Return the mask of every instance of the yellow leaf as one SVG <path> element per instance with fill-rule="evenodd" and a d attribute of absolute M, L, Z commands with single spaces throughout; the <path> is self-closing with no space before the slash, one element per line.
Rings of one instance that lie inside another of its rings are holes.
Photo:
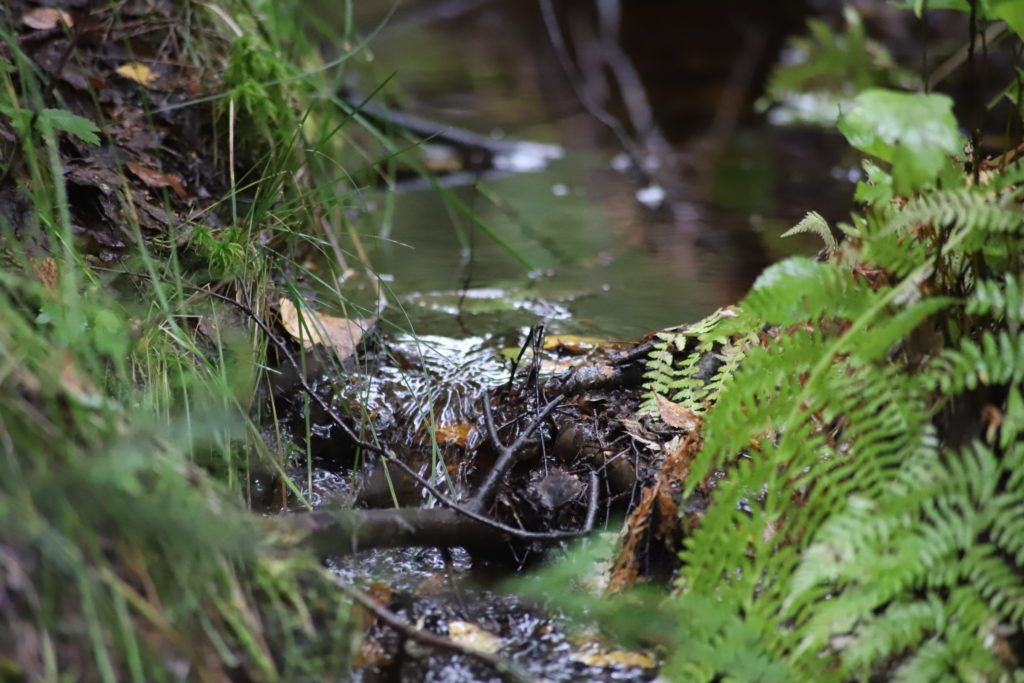
<path fill-rule="evenodd" d="M 148 66 L 138 62 L 130 62 L 122 65 L 116 69 L 116 73 L 123 77 L 134 81 L 148 88 L 155 80 L 156 76 Z"/>
<path fill-rule="evenodd" d="M 595 337 L 586 337 L 574 335 L 547 335 L 544 339 L 543 350 L 560 350 L 573 355 L 579 355 L 594 349 L 605 341 Z"/>
<path fill-rule="evenodd" d="M 655 667 L 655 661 L 645 654 L 627 651 L 577 653 L 572 656 L 572 660 L 594 667 L 631 668 L 635 667 L 644 668 L 651 668 Z"/>
<path fill-rule="evenodd" d="M 301 319 L 294 303 L 289 298 L 280 298 L 279 303 L 279 313 L 281 324 L 294 339 L 301 340 L 307 349 L 317 344 L 333 348 L 340 359 L 344 360 L 353 354 L 365 334 L 376 322 L 376 318 L 356 320 L 325 315 L 308 309 L 303 310 Z"/>
<path fill-rule="evenodd" d="M 469 622 L 455 620 L 448 623 L 449 638 L 455 642 L 478 651 L 492 654 L 497 652 L 501 649 L 502 639 L 496 635 L 492 634 Z"/>

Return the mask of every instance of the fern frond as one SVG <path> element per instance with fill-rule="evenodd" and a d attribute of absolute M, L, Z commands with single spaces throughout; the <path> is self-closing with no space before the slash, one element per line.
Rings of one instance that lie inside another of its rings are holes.
<path fill-rule="evenodd" d="M 1019 382 L 1024 375 L 1024 335 L 1011 333 L 1005 330 L 996 333 L 987 331 L 983 333 L 980 344 L 968 339 L 963 340 L 959 349 L 945 350 L 934 359 L 927 371 L 930 381 L 947 396 L 962 392 L 966 389 L 975 389 L 979 384 L 990 385 L 999 385 Z"/>
<path fill-rule="evenodd" d="M 948 226 L 969 227 L 986 232 L 1016 232 L 1024 225 L 1024 213 L 1018 205 L 1006 198 L 994 199 L 977 189 L 963 188 L 928 193 L 912 199 L 902 209 L 890 211 L 887 222 L 887 229 L 903 235 L 916 225 L 925 225 L 937 228 Z"/>
<path fill-rule="evenodd" d="M 850 272 L 833 265 L 797 256 L 770 266 L 757 279 L 741 304 L 742 316 L 747 319 L 756 319 L 774 325 L 787 326 L 806 321 L 815 321 L 824 316 L 852 319 L 858 317 L 875 303 L 876 294 L 869 286 L 855 279 Z"/>
<path fill-rule="evenodd" d="M 987 637 L 987 626 L 983 622 L 984 606 L 969 588 L 957 588 L 945 598 L 945 618 L 942 623 L 942 636 L 936 636 L 923 640 L 921 646 L 915 650 L 895 669 L 894 676 L 897 680 L 914 681 L 971 680 L 1005 680 L 1005 670 L 980 636 Z"/>
<path fill-rule="evenodd" d="M 688 632 L 693 652 L 745 645 L 730 623 L 754 629 L 757 662 L 785 661 L 794 680 L 864 680 L 871 678 L 998 680 L 1014 665 L 1006 654 L 1024 629 L 1024 332 L 1024 285 L 1019 281 L 1024 251 L 1024 211 L 1021 206 L 1024 164 L 1007 173 L 997 173 L 980 186 L 923 192 L 905 204 L 875 201 L 829 264 L 796 257 L 766 269 L 737 309 L 738 317 L 715 326 L 721 386 L 702 423 L 703 446 L 691 464 L 684 496 L 715 482 L 713 507 L 684 541 L 679 586 L 684 598 L 709 598 L 726 613 L 714 635 Z M 703 336 L 659 367 L 662 387 L 678 400 L 703 401 L 705 385 L 689 381 L 709 341 Z M 954 412 L 947 407 L 978 386 L 991 387 L 976 396 L 989 404 L 979 416 L 971 400 Z M 698 677 L 738 676 L 734 663 L 720 661 Z M 825 224 L 810 214 L 792 231 L 816 231 Z M 738 358 L 728 357 L 739 339 L 747 339 Z M 934 334 L 914 334 L 919 327 L 931 324 Z"/>
<path fill-rule="evenodd" d="M 1003 283 L 991 280 L 982 280 L 977 282 L 973 293 L 967 303 L 967 312 L 971 314 L 987 315 L 998 320 L 1003 319 L 1011 323 L 1020 323 L 1024 318 L 1024 290 L 1013 273 L 1005 273 Z"/>
<path fill-rule="evenodd" d="M 899 277 L 903 277 L 927 261 L 931 250 L 930 245 L 919 239 L 910 237 L 904 233 L 883 230 L 881 234 L 874 236 L 868 244 L 863 248 L 861 256 L 865 262 L 873 264 Z M 871 225 L 878 223 L 885 225 L 884 221 L 872 220 L 867 223 Z"/>
<path fill-rule="evenodd" d="M 823 241 L 829 253 L 834 252 L 837 248 L 837 242 L 830 229 L 826 220 L 818 213 L 810 210 L 801 221 L 780 236 L 787 237 L 802 233 L 810 232 L 819 236 Z"/>
<path fill-rule="evenodd" d="M 698 323 L 673 330 L 665 330 L 657 333 L 657 340 L 648 356 L 644 378 L 646 391 L 638 413 L 645 415 L 658 415 L 657 395 L 663 396 L 702 415 L 742 359 L 745 347 L 750 343 L 751 334 L 735 342 L 729 342 L 729 335 L 720 332 L 723 321 L 734 318 L 737 314 L 728 309 L 720 309 Z M 708 361 L 720 365 L 709 378 Z"/>
<path fill-rule="evenodd" d="M 927 644 L 931 634 L 922 629 L 921 594 L 931 606 L 942 605 L 941 614 L 933 614 L 936 632 L 950 633 L 948 622 L 955 621 L 965 632 L 958 644 L 988 670 L 995 665 L 983 642 L 983 629 L 996 622 L 1019 623 L 1024 613 L 1024 582 L 1015 559 L 1024 552 L 1024 487 L 1006 487 L 1007 475 L 1023 465 L 1024 448 L 1018 446 L 1001 457 L 978 442 L 941 460 L 929 454 L 898 474 L 889 490 L 871 499 L 852 497 L 844 514 L 837 515 L 822 526 L 793 576 L 784 608 L 796 617 L 816 607 L 804 630 L 818 635 L 802 644 L 803 651 L 826 646 L 827 633 L 848 632 L 850 659 L 844 653 L 844 664 L 856 670 L 869 662 L 865 659 L 919 645 L 918 657 L 928 658 Z M 870 616 L 887 605 L 885 614 L 894 616 L 913 605 L 904 630 Z M 953 606 L 944 596 L 951 591 L 959 592 L 961 604 Z M 825 590 L 835 597 L 825 603 L 816 602 Z M 916 632 L 917 642 L 909 640 Z"/>
<path fill-rule="evenodd" d="M 869 669 L 894 651 L 904 650 L 925 640 L 933 634 L 942 632 L 946 621 L 945 609 L 937 596 L 929 595 L 927 599 L 889 605 L 883 613 L 858 626 L 851 644 L 842 651 L 843 666 L 852 671 Z"/>
<path fill-rule="evenodd" d="M 801 373 L 807 372 L 825 345 L 825 339 L 819 332 L 800 329 L 785 337 L 785 342 L 749 349 L 745 361 L 734 374 L 731 383 L 721 391 L 714 409 L 714 419 L 707 422 L 704 429 L 705 445 L 691 467 L 691 481 L 698 481 L 709 474 L 711 468 L 717 467 L 734 458 L 752 443 L 772 436 L 774 431 L 784 420 L 803 388 Z"/>

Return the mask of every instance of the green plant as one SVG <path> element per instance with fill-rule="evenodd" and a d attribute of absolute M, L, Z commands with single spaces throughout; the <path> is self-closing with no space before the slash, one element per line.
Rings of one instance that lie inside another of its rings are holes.
<path fill-rule="evenodd" d="M 1024 240 L 1017 167 L 994 171 L 984 186 L 953 185 L 943 162 L 922 170 L 920 158 L 896 158 L 906 139 L 894 139 L 891 174 L 905 173 L 922 193 L 902 206 L 882 197 L 869 206 L 829 264 L 794 258 L 767 269 L 739 306 L 740 316 L 729 322 L 734 335 L 772 329 L 746 356 L 705 419 L 703 446 L 690 474 L 689 493 L 715 469 L 729 472 L 715 492 L 715 506 L 684 545 L 678 599 L 681 610 L 710 600 L 729 617 L 702 639 L 726 650 L 756 645 L 759 661 L 785 678 L 824 680 L 895 674 L 908 680 L 964 679 L 994 680 L 1014 668 L 1009 641 L 1021 632 L 1024 483 L 1021 476 L 1019 385 L 1024 364 L 1024 342 L 1010 313 Z M 862 124 L 891 130 L 894 116 L 938 132 L 930 141 L 912 140 L 949 153 L 944 137 L 956 132 L 942 110 L 923 118 L 918 103 L 903 109 L 865 105 Z M 699 680 L 742 671 L 724 660 L 694 661 L 686 646 L 671 659 L 667 671 Z M 688 625 L 679 636 L 701 637 Z M 846 129 L 852 143 L 864 139 Z"/>
<path fill-rule="evenodd" d="M 815 19 L 808 21 L 808 36 L 795 37 L 790 40 L 781 65 L 774 70 L 767 85 L 765 95 L 758 103 L 759 108 L 765 110 L 772 106 L 780 105 L 786 119 L 801 123 L 833 125 L 837 111 L 846 107 L 854 95 L 872 87 L 913 89 L 919 86 L 919 78 L 898 65 L 883 44 L 869 37 L 860 14 L 850 5 L 843 10 L 844 28 L 840 31 L 831 29 L 825 22 Z"/>
<path fill-rule="evenodd" d="M 246 222 L 214 230 L 197 225 L 187 253 L 176 220 L 144 227 L 139 218 L 143 195 L 123 168 L 79 158 L 109 181 L 96 196 L 122 218 L 113 234 L 130 243 L 121 262 L 103 265 L 85 251 L 79 227 L 72 219 L 67 149 L 116 148 L 108 110 L 80 98 L 61 109 L 59 89 L 23 49 L 11 26 L 0 23 L 0 48 L 14 63 L 0 72 L 0 125 L 5 125 L 0 286 L 0 556 L 0 679 L 131 680 L 218 679 L 232 672 L 260 680 L 312 680 L 344 669 L 349 652 L 334 645 L 348 632 L 347 602 L 339 599 L 332 579 L 310 554 L 284 552 L 285 530 L 250 515 L 243 504 L 250 468 L 284 467 L 284 459 L 270 450 L 258 428 L 256 397 L 266 365 L 265 340 L 225 313 L 222 299 L 206 299 L 205 285 L 236 296 L 263 297 L 270 284 L 271 250 L 256 238 L 283 250 L 300 241 L 274 234 L 284 224 L 297 225 L 306 193 L 296 184 L 279 193 L 281 170 L 296 171 L 294 155 L 276 157 L 277 173 L 248 185 Z M 214 27 L 192 12 L 192 3 L 176 3 L 172 23 L 177 37 L 187 36 L 191 57 L 216 62 L 220 39 Z M 242 192 L 232 187 L 229 195 L 205 208 L 223 224 L 223 206 Z M 249 150 L 260 146 L 251 129 L 231 140 Z M 215 161 L 199 154 L 196 163 L 212 169 Z M 77 60 L 79 45 L 68 42 L 67 52 Z M 133 25 L 146 28 L 149 14 Z"/>
<path fill-rule="evenodd" d="M 674 595 L 653 609 L 675 615 L 676 625 L 662 673 L 668 680 L 1019 680 L 1024 649 L 1024 445 L 1024 345 L 1020 275 L 1024 250 L 1024 168 L 1010 156 L 981 163 L 978 184 L 954 157 L 962 147 L 948 98 L 866 89 L 839 125 L 851 143 L 882 162 L 865 161 L 866 180 L 856 189 L 865 209 L 837 227 L 845 239 L 837 245 L 825 221 L 812 213 L 790 232 L 814 230 L 829 247 L 817 260 L 798 256 L 769 267 L 737 306 L 694 325 L 662 333 L 647 363 L 645 411 L 657 416 L 658 395 L 703 413 L 700 448 L 690 467 L 683 498 L 701 492 L 714 502 L 683 542 Z M 711 380 L 699 363 L 715 355 L 726 362 Z M 619 619 L 606 603 L 607 627 L 614 632 Z"/>

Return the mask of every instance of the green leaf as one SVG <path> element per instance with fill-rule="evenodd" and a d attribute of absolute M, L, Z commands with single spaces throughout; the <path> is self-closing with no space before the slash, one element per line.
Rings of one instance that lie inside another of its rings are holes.
<path fill-rule="evenodd" d="M 884 205 L 891 201 L 894 195 L 892 176 L 870 160 L 865 159 L 862 164 L 866 175 L 866 181 L 859 181 L 856 187 L 854 198 L 857 201 L 875 205 Z"/>
<path fill-rule="evenodd" d="M 986 12 L 990 18 L 999 19 L 1003 20 L 1019 37 L 1024 38 L 1024 3 L 1020 0 L 988 0 Z"/>
<path fill-rule="evenodd" d="M 115 359 L 123 358 L 127 354 L 129 347 L 124 321 L 115 311 L 105 308 L 97 312 L 93 321 L 93 340 L 97 350 Z"/>
<path fill-rule="evenodd" d="M 743 314 L 748 320 L 753 316 L 769 324 L 785 326 L 809 320 L 815 320 L 824 315 L 853 319 L 873 303 L 874 294 L 865 284 L 856 281 L 848 271 L 831 264 L 818 262 L 804 257 L 792 257 L 766 268 L 757 279 L 741 304 Z"/>
<path fill-rule="evenodd" d="M 952 100 L 943 94 L 910 94 L 878 89 L 863 91 L 854 100 L 854 110 L 840 117 L 838 124 L 840 130 L 854 147 L 891 164 L 894 187 L 897 193 L 908 195 L 933 183 L 938 175 L 950 165 L 950 157 L 961 149 L 961 140 L 952 111 Z"/>
<path fill-rule="evenodd" d="M 4 103 L 0 103 L 0 114 L 9 119 L 19 134 L 24 134 L 30 125 L 31 119 L 31 113 L 23 109 L 17 109 Z"/>
<path fill-rule="evenodd" d="M 896 7 L 902 9 L 912 9 L 918 17 L 921 17 L 924 9 L 932 10 L 941 9 L 945 9 L 958 10 L 966 12 L 970 11 L 970 4 L 965 0 L 898 0 L 891 3 Z"/>
<path fill-rule="evenodd" d="M 858 345 L 854 351 L 855 355 L 865 360 L 870 361 L 882 358 L 895 344 L 909 335 L 923 320 L 957 301 L 950 297 L 932 297 L 912 304 L 904 310 L 885 319 L 880 325 L 874 326 L 863 344 Z"/>
<path fill-rule="evenodd" d="M 45 108 L 41 111 L 36 126 L 42 131 L 48 128 L 64 131 L 73 135 L 90 144 L 97 145 L 101 142 L 96 134 L 99 129 L 91 120 L 62 109 Z"/>

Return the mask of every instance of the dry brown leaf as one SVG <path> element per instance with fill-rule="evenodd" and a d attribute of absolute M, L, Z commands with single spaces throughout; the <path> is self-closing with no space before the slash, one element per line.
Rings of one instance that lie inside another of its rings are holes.
<path fill-rule="evenodd" d="M 185 199 L 188 195 L 184 188 L 181 180 L 177 175 L 161 172 L 141 165 L 133 162 L 126 162 L 127 168 L 147 186 L 151 188 L 170 187 L 180 198 Z"/>
<path fill-rule="evenodd" d="M 641 566 L 640 557 L 651 521 L 651 517 L 656 499 L 655 487 L 647 486 L 642 489 L 640 502 L 629 514 L 620 534 L 617 553 L 609 577 L 606 591 L 611 594 L 618 593 L 635 584 L 639 577 Z"/>
<path fill-rule="evenodd" d="M 701 422 L 701 418 L 690 409 L 680 404 L 675 403 L 664 397 L 659 394 L 655 394 L 661 420 L 667 425 L 674 428 L 692 431 L 699 429 Z"/>
<path fill-rule="evenodd" d="M 356 320 L 325 315 L 308 309 L 304 310 L 302 320 L 294 303 L 289 298 L 280 298 L 279 303 L 279 312 L 281 324 L 295 340 L 301 339 L 306 349 L 318 344 L 333 348 L 340 359 L 344 360 L 352 355 L 366 333 L 376 322 L 376 318 Z"/>
<path fill-rule="evenodd" d="M 156 75 L 147 65 L 137 62 L 128 62 L 120 66 L 115 70 L 117 74 L 123 77 L 134 81 L 148 88 L 156 81 Z"/>
<path fill-rule="evenodd" d="M 651 450 L 655 452 L 663 450 L 661 444 L 645 436 L 646 430 L 637 419 L 631 418 L 622 418 L 620 421 L 627 434 L 632 438 L 648 447 Z"/>
<path fill-rule="evenodd" d="M 53 8 L 44 8 L 32 9 L 21 16 L 22 23 L 30 28 L 37 30 L 47 30 L 55 28 L 63 23 L 65 25 L 69 27 L 73 26 L 74 22 L 71 16 L 65 11 Z"/>
<path fill-rule="evenodd" d="M 472 623 L 459 620 L 452 620 L 448 625 L 449 637 L 452 641 L 480 652 L 493 654 L 499 651 L 502 645 L 502 639 L 499 637 L 484 630 Z"/>

